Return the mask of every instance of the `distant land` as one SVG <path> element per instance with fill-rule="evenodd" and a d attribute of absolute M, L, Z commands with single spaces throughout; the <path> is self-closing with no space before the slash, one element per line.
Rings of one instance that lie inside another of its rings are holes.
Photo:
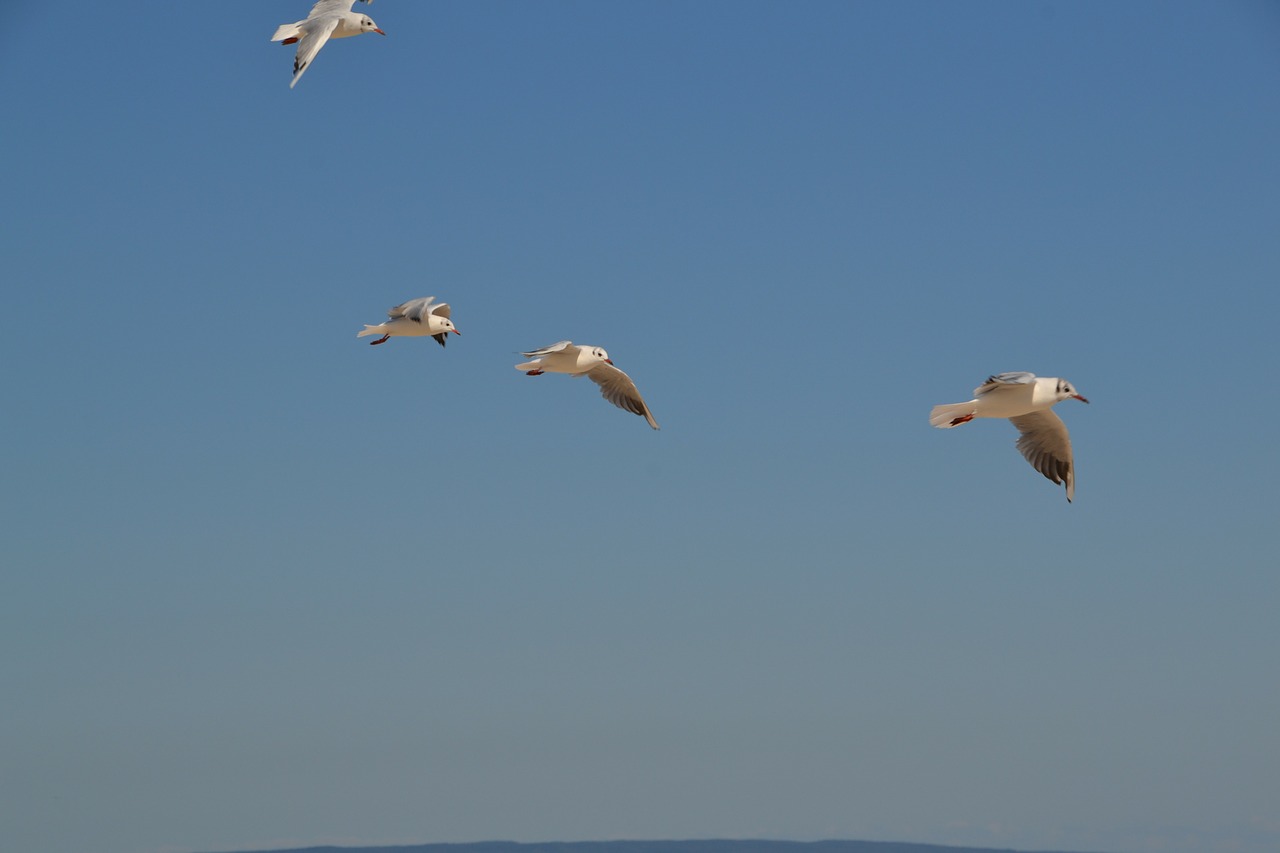
<path fill-rule="evenodd" d="M 325 846 L 255 851 L 235 851 L 235 853 L 1030 853 L 1006 848 L 983 848 L 911 843 L 839 840 L 802 842 L 756 840 L 684 840 L 680 841 L 601 841 L 525 843 L 509 842 L 441 843 L 417 845 L 358 847 Z M 1070 851 L 1035 851 L 1035 853 L 1070 853 Z"/>

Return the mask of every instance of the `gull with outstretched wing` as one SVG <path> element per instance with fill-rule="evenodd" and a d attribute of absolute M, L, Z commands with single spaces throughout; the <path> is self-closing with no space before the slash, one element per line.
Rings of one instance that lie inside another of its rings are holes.
<path fill-rule="evenodd" d="M 600 387 L 602 396 L 616 406 L 637 415 L 643 416 L 653 429 L 659 429 L 659 425 L 630 377 L 615 366 L 603 348 L 590 346 L 576 346 L 570 341 L 561 341 L 547 347 L 522 353 L 525 357 L 533 360 L 514 366 L 532 377 L 548 372 L 567 374 L 571 376 L 587 376 Z"/>
<path fill-rule="evenodd" d="M 992 375 L 974 391 L 975 399 L 962 403 L 935 406 L 931 411 L 930 422 L 935 428 L 951 428 L 978 418 L 1008 418 L 1021 434 L 1015 446 L 1033 467 L 1051 481 L 1065 486 L 1068 502 L 1074 500 L 1075 476 L 1072 449 L 1068 431 L 1063 421 L 1051 408 L 1059 402 L 1072 398 L 1088 403 L 1067 380 L 1051 377 L 1040 377 L 1028 372 L 1010 372 Z"/>
<path fill-rule="evenodd" d="M 388 310 L 388 320 L 378 325 L 366 325 L 356 336 L 361 337 L 378 334 L 383 337 L 369 343 L 373 345 L 385 343 L 391 336 L 421 337 L 430 335 L 444 348 L 448 333 L 461 334 L 451 321 L 451 309 L 448 303 L 435 303 L 435 297 L 423 297 L 408 301 Z"/>
<path fill-rule="evenodd" d="M 313 7 L 306 19 L 289 24 L 281 24 L 270 41 L 281 41 L 284 45 L 297 44 L 294 66 L 294 75 L 290 84 L 292 89 L 318 53 L 329 39 L 348 37 L 370 32 L 386 35 L 368 15 L 352 12 L 355 0 L 319 0 Z"/>

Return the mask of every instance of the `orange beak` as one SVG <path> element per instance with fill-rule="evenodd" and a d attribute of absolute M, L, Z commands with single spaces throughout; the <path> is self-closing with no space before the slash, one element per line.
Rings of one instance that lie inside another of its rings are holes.
<path fill-rule="evenodd" d="M 385 36 L 387 34 L 379 28 L 375 28 L 373 31 L 377 33 Z"/>

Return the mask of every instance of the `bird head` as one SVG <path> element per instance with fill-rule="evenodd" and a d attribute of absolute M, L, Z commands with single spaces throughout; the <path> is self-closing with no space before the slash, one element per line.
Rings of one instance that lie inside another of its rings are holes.
<path fill-rule="evenodd" d="M 1058 390 L 1061 399 L 1073 398 L 1087 404 L 1089 400 L 1079 394 L 1071 383 L 1061 379 Z"/>

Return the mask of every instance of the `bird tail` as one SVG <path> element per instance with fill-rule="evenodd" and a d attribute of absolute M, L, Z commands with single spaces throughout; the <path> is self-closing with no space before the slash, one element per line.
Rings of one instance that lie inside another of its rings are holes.
<path fill-rule="evenodd" d="M 515 369 L 525 371 L 540 369 L 541 365 L 541 359 L 533 359 L 535 360 L 515 365 Z"/>
<path fill-rule="evenodd" d="M 303 33 L 301 27 L 296 23 L 283 24 L 279 26 L 270 40 L 271 42 L 281 41 L 287 38 L 300 38 Z"/>
<path fill-rule="evenodd" d="M 382 324 L 374 325 L 370 325 L 366 324 L 363 330 L 357 333 L 357 337 L 361 337 L 378 334 L 383 334 L 384 332 Z"/>
<path fill-rule="evenodd" d="M 943 429 L 955 427 L 972 419 L 974 412 L 974 402 L 946 404 L 933 407 L 930 414 L 930 422 L 932 426 Z"/>

